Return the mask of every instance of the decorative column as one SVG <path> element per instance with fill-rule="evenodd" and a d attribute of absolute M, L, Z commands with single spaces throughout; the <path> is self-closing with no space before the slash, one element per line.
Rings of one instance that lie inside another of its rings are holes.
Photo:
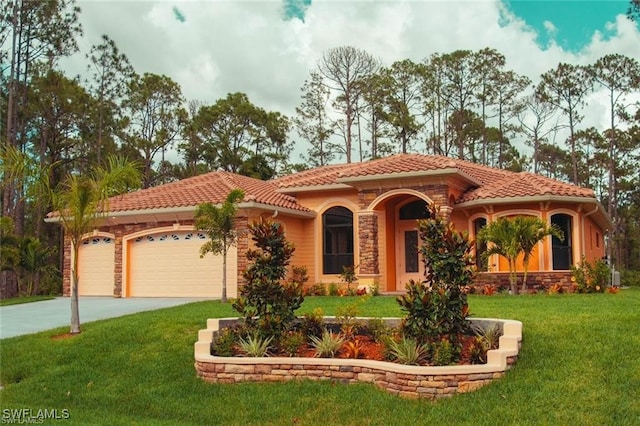
<path fill-rule="evenodd" d="M 359 242 L 359 267 L 357 271 L 359 286 L 371 287 L 376 285 L 380 274 L 379 259 L 378 217 L 377 212 L 373 211 L 357 211 L 359 234 L 358 240 Z"/>
<path fill-rule="evenodd" d="M 114 283 L 113 296 L 117 298 L 125 296 L 122 294 L 123 274 L 123 240 L 122 236 L 120 232 L 115 234 L 114 241 L 115 245 L 114 256 L 115 256 L 114 263 Z"/>
<path fill-rule="evenodd" d="M 444 220 L 448 222 L 453 208 L 449 206 L 445 205 L 441 205 L 439 208 L 439 216 Z"/>
<path fill-rule="evenodd" d="M 234 228 L 237 233 L 237 240 L 236 244 L 237 250 L 237 271 L 234 272 L 237 274 L 237 291 L 240 295 L 240 288 L 246 284 L 246 281 L 244 277 L 244 273 L 248 267 L 248 262 L 246 254 L 249 248 L 249 239 L 250 239 L 248 227 L 249 223 L 249 217 L 244 216 L 234 218 Z M 227 271 L 227 277 L 230 277 L 231 271 Z M 229 293 L 229 288 L 226 289 Z"/>

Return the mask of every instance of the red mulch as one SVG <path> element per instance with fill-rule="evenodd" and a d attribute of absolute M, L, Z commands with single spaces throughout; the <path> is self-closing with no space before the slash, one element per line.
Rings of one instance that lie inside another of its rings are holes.
<path fill-rule="evenodd" d="M 384 355 L 385 347 L 383 343 L 375 342 L 371 336 L 362 335 L 358 335 L 353 339 L 358 341 L 359 355 L 357 358 L 362 359 L 384 361 L 385 359 Z M 460 336 L 463 345 L 460 359 L 457 365 L 464 365 L 471 364 L 469 349 L 474 339 L 474 336 Z M 307 344 L 301 346 L 296 355 L 298 357 L 304 357 L 311 358 L 316 357 L 315 349 L 311 346 Z M 336 357 L 345 359 L 354 358 L 353 354 L 347 348 L 347 342 L 343 346 Z M 281 356 L 286 357 L 289 355 L 283 354 L 274 354 L 274 356 Z"/>

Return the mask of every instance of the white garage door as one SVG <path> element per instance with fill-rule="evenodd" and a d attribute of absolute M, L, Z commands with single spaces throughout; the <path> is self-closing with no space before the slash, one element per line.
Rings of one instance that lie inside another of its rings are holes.
<path fill-rule="evenodd" d="M 97 236 L 83 240 L 80 244 L 78 258 L 78 272 L 79 276 L 78 293 L 81 296 L 113 296 L 114 288 L 114 250 L 115 246 L 113 238 Z"/>
<path fill-rule="evenodd" d="M 129 279 L 128 297 L 205 297 L 220 298 L 222 293 L 222 256 L 209 253 L 201 259 L 199 249 L 207 240 L 206 235 L 196 232 L 180 232 L 176 231 L 139 237 L 130 242 Z M 227 256 L 227 297 L 237 297 L 237 261 L 236 248 L 231 247 Z"/>

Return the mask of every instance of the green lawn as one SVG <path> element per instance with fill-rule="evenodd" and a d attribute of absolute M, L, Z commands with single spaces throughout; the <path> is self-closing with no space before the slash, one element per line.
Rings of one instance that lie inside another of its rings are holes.
<path fill-rule="evenodd" d="M 55 298 L 55 296 L 43 295 L 36 296 L 31 296 L 19 297 L 7 299 L 0 300 L 0 306 L 6 306 L 20 304 L 35 302 L 39 301 L 50 300 Z"/>
<path fill-rule="evenodd" d="M 208 317 L 233 316 L 232 307 L 215 302 L 204 302 L 85 324 L 81 335 L 56 341 L 50 337 L 68 331 L 66 327 L 29 336 L 0 340 L 0 379 L 4 388 L 0 393 L 1 416 L 6 416 L 8 409 L 69 409 L 70 418 L 55 424 L 154 425 L 291 425 L 393 425 L 428 424 L 459 425 L 545 424 L 552 425 L 640 425 L 640 288 L 635 288 L 615 294 L 568 295 L 470 296 L 470 307 L 475 316 L 517 319 L 524 323 L 523 347 L 517 364 L 505 377 L 475 392 L 435 402 L 407 400 L 388 394 L 370 385 L 349 385 L 309 382 L 225 385 L 207 384 L 196 378 L 193 366 L 193 342 Z M 395 316 L 401 313 L 392 297 L 375 297 L 360 304 L 360 315 Z M 329 316 L 341 305 L 355 302 L 356 298 L 315 297 L 305 300 L 302 313 L 321 306 Z"/>

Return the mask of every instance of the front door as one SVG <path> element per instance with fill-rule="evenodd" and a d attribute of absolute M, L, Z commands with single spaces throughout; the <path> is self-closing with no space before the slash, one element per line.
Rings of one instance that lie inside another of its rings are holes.
<path fill-rule="evenodd" d="M 400 221 L 396 229 L 396 260 L 397 264 L 396 275 L 396 291 L 404 291 L 406 283 L 412 279 L 418 281 L 424 280 L 424 266 L 419 251 L 419 237 L 416 220 L 411 220 L 407 221 Z"/>

